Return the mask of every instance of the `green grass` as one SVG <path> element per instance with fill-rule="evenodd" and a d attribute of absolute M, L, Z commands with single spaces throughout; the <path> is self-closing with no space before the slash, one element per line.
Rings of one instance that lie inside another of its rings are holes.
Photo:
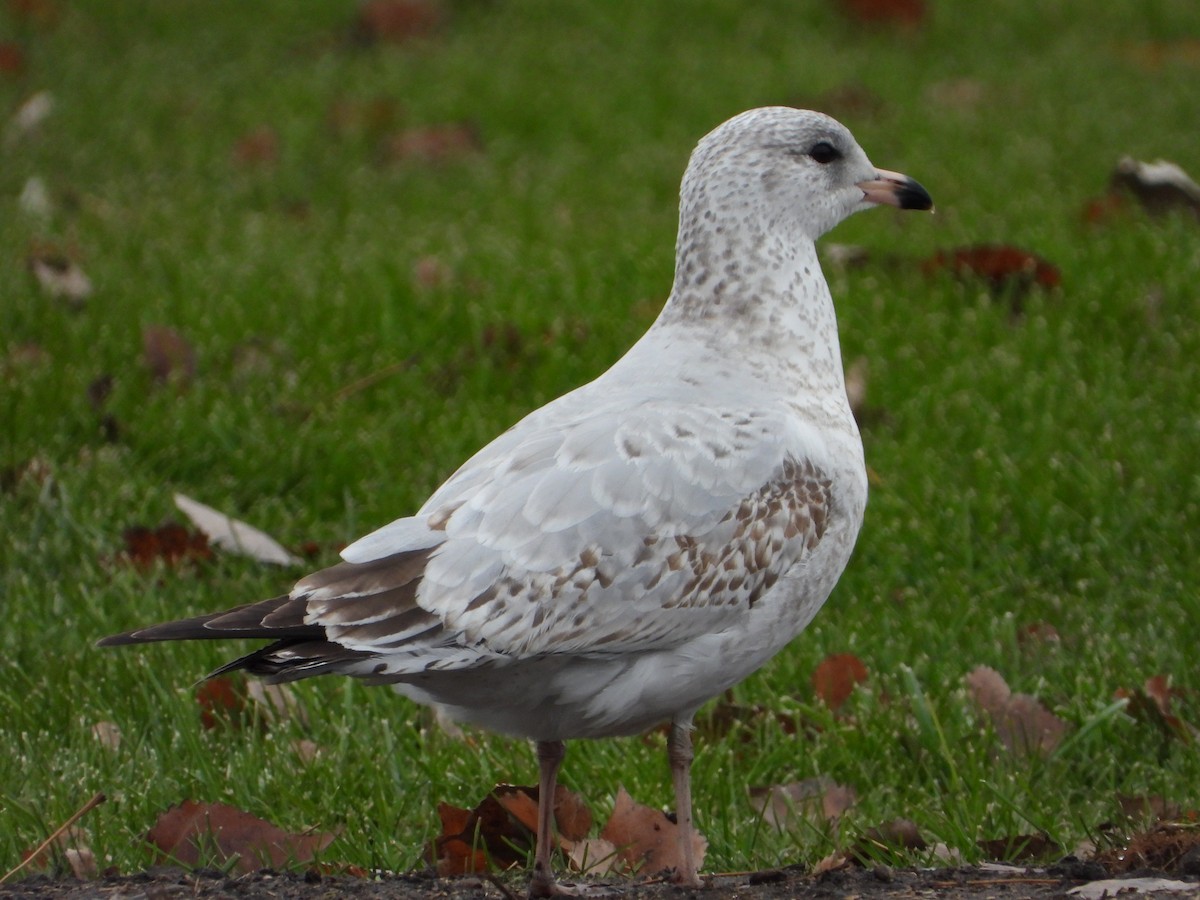
<path fill-rule="evenodd" d="M 1196 60 L 1139 63 L 1136 48 L 1200 32 L 1195 2 L 940 5 L 920 33 L 861 32 L 823 3 L 459 3 L 443 34 L 418 45 L 355 50 L 345 39 L 353 3 L 77 2 L 49 28 L 0 13 L 0 36 L 21 40 L 31 61 L 24 77 L 0 76 L 0 108 L 10 110 L 36 89 L 52 91 L 57 107 L 38 133 L 0 145 L 0 534 L 0 870 L 12 864 L 98 789 L 113 798 L 82 823 L 103 864 L 143 866 L 142 836 L 160 810 L 185 798 L 229 801 L 287 827 L 343 828 L 330 857 L 365 865 L 412 868 L 435 829 L 438 800 L 472 806 L 496 780 L 532 781 L 536 762 L 525 744 L 478 733 L 459 744 L 390 692 L 332 679 L 297 689 L 310 721 L 234 733 L 200 729 L 191 685 L 230 652 L 210 645 L 97 651 L 95 638 L 130 626 L 272 595 L 298 576 L 227 556 L 204 568 L 139 572 L 113 563 L 125 527 L 175 517 L 170 495 L 179 490 L 267 529 L 287 544 L 320 541 L 325 564 L 339 544 L 413 509 L 459 462 L 522 414 L 605 369 L 648 325 L 670 286 L 677 183 L 694 140 L 737 110 L 772 103 L 812 103 L 851 83 L 877 97 L 875 108 L 836 109 L 878 165 L 910 172 L 934 193 L 938 215 L 860 215 L 831 238 L 875 249 L 871 266 L 829 276 L 840 308 L 845 358 L 867 357 L 872 418 L 863 432 L 874 489 L 857 555 L 828 605 L 803 637 L 736 692 L 738 700 L 824 723 L 816 734 L 788 735 L 768 717 L 698 746 L 695 793 L 711 871 L 817 860 L 840 836 L 801 826 L 779 835 L 756 820 L 746 788 L 825 774 L 859 791 L 841 838 L 899 815 L 972 858 L 974 841 L 1044 829 L 1068 848 L 1117 816 L 1116 794 L 1160 794 L 1188 808 L 1200 803 L 1197 750 L 1111 709 L 1114 690 L 1166 672 L 1187 692 L 1180 715 L 1197 721 L 1200 390 L 1200 231 L 1192 221 L 1132 216 L 1092 229 L 1079 216 L 1121 155 L 1173 159 L 1200 175 L 1195 139 Z M 1026 246 L 1062 268 L 1062 289 L 1030 295 L 1018 320 L 980 285 L 924 276 L 913 262 L 939 249 L 985 240 Z M 975 715 L 962 676 L 986 663 L 1070 722 L 1076 735 L 1048 760 L 1013 760 Z M 331 106 L 394 100 L 403 125 L 472 119 L 485 140 L 483 154 L 438 165 L 381 163 L 371 134 L 330 129 Z M 671 805 L 662 738 L 574 743 L 563 776 L 604 814 L 620 783 L 644 803 Z M 42 240 L 71 249 L 97 288 L 79 313 L 45 296 L 23 268 L 28 247 Z M 199 373 L 189 391 L 154 386 L 140 359 L 142 327 L 176 327 L 195 347 Z M 808 676 L 827 653 L 855 652 L 872 672 L 839 720 L 820 709 Z M 230 162 L 237 137 L 265 124 L 280 135 L 279 161 L 254 168 Z M 107 443 L 85 390 L 108 373 L 120 439 Z M 16 199 L 30 176 L 44 178 L 56 207 L 44 222 L 21 211 Z M 1052 623 L 1062 642 L 1030 651 L 1017 635 L 1034 622 Z M 413 266 L 435 256 L 451 273 L 440 287 L 417 286 Z M 976 104 L 946 103 L 944 85 L 965 78 L 982 93 Z M 117 753 L 98 745 L 91 726 L 116 721 L 125 737 Z M 290 747 L 301 736 L 325 749 L 307 766 Z M 342 390 L 403 360 L 410 364 L 358 391 Z M 43 361 L 18 363 L 15 348 L 36 343 Z M 487 336 L 512 327 L 522 336 L 511 348 Z M 33 459 L 48 476 L 14 478 Z M 261 349 L 256 366 L 241 364 L 248 343 Z"/>

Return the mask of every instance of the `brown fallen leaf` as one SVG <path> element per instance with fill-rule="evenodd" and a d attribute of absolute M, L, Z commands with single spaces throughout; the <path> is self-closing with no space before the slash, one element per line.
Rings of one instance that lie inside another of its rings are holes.
<path fill-rule="evenodd" d="M 49 30 L 57 25 L 61 16 L 61 10 L 57 0 L 8 0 L 8 10 L 15 21 L 42 29 Z"/>
<path fill-rule="evenodd" d="M 172 382 L 185 387 L 196 375 L 196 354 L 190 342 L 175 329 L 168 326 L 156 325 L 146 325 L 142 329 L 143 361 L 155 382 L 162 384 Z"/>
<path fill-rule="evenodd" d="M 240 136 L 235 142 L 230 153 L 231 161 L 236 165 L 244 167 L 264 166 L 276 163 L 280 156 L 280 139 L 277 132 L 269 125 L 262 125 Z"/>
<path fill-rule="evenodd" d="M 924 850 L 929 847 L 914 821 L 904 818 L 897 818 L 866 830 L 848 851 L 850 860 L 860 865 L 873 865 L 882 856 L 890 856 L 899 851 Z"/>
<path fill-rule="evenodd" d="M 381 96 L 366 100 L 339 99 L 330 104 L 325 120 L 333 134 L 341 138 L 355 138 L 378 139 L 395 128 L 404 111 L 398 101 L 386 96 Z"/>
<path fill-rule="evenodd" d="M 749 788 L 751 806 L 763 817 L 764 821 L 778 829 L 785 830 L 797 819 L 819 825 L 829 822 L 835 822 L 857 802 L 854 788 L 841 785 L 827 776 L 819 776 L 788 784 Z"/>
<path fill-rule="evenodd" d="M 482 136 L 477 126 L 469 121 L 404 129 L 385 140 L 383 154 L 386 161 L 395 162 L 417 162 L 434 165 L 458 161 L 477 155 L 483 150 Z"/>
<path fill-rule="evenodd" d="M 172 567 L 187 563 L 212 560 L 213 553 L 205 536 L 197 531 L 191 531 L 176 522 L 168 522 L 158 527 L 132 526 L 123 531 L 125 550 L 116 559 L 144 570 L 159 562 Z"/>
<path fill-rule="evenodd" d="M 484 872 L 491 866 L 504 869 L 523 864 L 533 850 L 535 835 L 511 814 L 493 795 L 489 794 L 471 811 L 440 802 L 437 807 L 443 833 L 435 838 L 428 851 L 431 859 L 441 877 Z"/>
<path fill-rule="evenodd" d="M 1152 725 L 1157 728 L 1164 738 L 1177 738 L 1189 743 L 1200 737 L 1200 730 L 1174 713 L 1173 700 L 1181 694 L 1171 687 L 1169 676 L 1157 675 L 1146 680 L 1141 688 L 1131 690 L 1122 688 L 1115 691 L 1115 698 L 1127 700 L 1126 713 L 1135 719 Z"/>
<path fill-rule="evenodd" d="M 871 26 L 885 26 L 913 28 L 920 25 L 926 16 L 926 10 L 924 0 L 838 0 L 837 4 L 840 10 L 851 19 L 861 24 Z"/>
<path fill-rule="evenodd" d="M 1033 253 L 1010 245 L 982 244 L 938 252 L 922 263 L 922 269 L 928 275 L 948 272 L 962 278 L 967 277 L 983 279 L 995 291 L 1024 292 L 1035 286 L 1048 289 L 1061 286 L 1061 275 L 1057 267 Z"/>
<path fill-rule="evenodd" d="M 1000 674 L 988 666 L 979 666 L 965 677 L 966 684 L 977 706 L 987 714 L 997 735 L 1008 750 L 1018 756 L 1047 755 L 1060 744 L 1068 729 L 1068 724 L 1048 710 L 1035 698 L 1026 694 L 1014 694 Z"/>
<path fill-rule="evenodd" d="M 1035 622 L 1022 626 L 1017 633 L 1017 639 L 1020 646 L 1034 652 L 1040 652 L 1049 647 L 1057 647 L 1061 642 L 1061 637 L 1054 626 L 1046 622 Z"/>
<path fill-rule="evenodd" d="M 156 848 L 161 862 L 173 862 L 192 867 L 204 864 L 224 867 L 232 863 L 235 870 L 241 873 L 253 872 L 264 866 L 280 868 L 309 862 L 336 838 L 336 834 L 314 832 L 290 833 L 269 822 L 227 804 L 199 802 L 188 800 L 161 813 L 146 839 Z"/>
<path fill-rule="evenodd" d="M 22 47 L 17 43 L 10 41 L 1 41 L 0 46 L 0 74 L 15 78 L 24 74 L 27 66 L 26 56 Z"/>
<path fill-rule="evenodd" d="M 364 46 L 370 46 L 380 42 L 397 44 L 431 36 L 443 26 L 446 20 L 445 10 L 440 4 L 431 0 L 368 0 L 360 4 L 357 16 L 351 28 L 351 37 L 354 42 Z"/>
<path fill-rule="evenodd" d="M 846 701 L 856 686 L 866 681 L 868 677 L 868 670 L 859 658 L 849 653 L 841 653 L 828 655 L 816 668 L 810 678 L 816 695 L 835 713 Z"/>
<path fill-rule="evenodd" d="M 633 871 L 647 876 L 670 870 L 678 870 L 682 865 L 678 836 L 678 825 L 662 811 L 636 803 L 623 787 L 619 789 L 612 814 L 600 834 L 601 838 L 610 842 L 617 848 L 618 856 Z M 697 869 L 701 866 L 707 849 L 707 840 L 693 828 L 693 847 Z"/>
<path fill-rule="evenodd" d="M 1200 37 L 1180 37 L 1168 40 L 1145 41 L 1126 45 L 1122 50 L 1127 59 L 1149 71 L 1155 71 L 1167 65 L 1189 65 L 1195 67 L 1200 66 Z"/>
<path fill-rule="evenodd" d="M 202 727 L 207 731 L 223 726 L 240 727 L 244 724 L 246 717 L 247 698 L 246 683 L 244 679 L 225 676 L 216 676 L 205 680 L 196 687 L 194 695 L 200 710 Z"/>

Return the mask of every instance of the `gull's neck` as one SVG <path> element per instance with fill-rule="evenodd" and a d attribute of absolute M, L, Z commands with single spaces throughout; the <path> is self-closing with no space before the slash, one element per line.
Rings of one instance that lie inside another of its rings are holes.
<path fill-rule="evenodd" d="M 819 264 L 814 242 L 797 228 L 769 227 L 746 221 L 720 224 L 689 214 L 685 206 L 676 247 L 676 270 L 671 294 L 655 328 L 689 333 L 689 338 L 717 350 L 726 359 L 742 359 L 766 377 L 787 383 L 793 390 L 844 394 L 844 378 L 833 302 Z"/>

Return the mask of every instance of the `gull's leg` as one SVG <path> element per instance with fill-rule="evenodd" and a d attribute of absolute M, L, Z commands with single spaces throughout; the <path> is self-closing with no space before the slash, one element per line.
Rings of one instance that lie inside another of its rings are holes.
<path fill-rule="evenodd" d="M 557 774 L 565 755 L 565 744 L 561 741 L 537 741 L 536 746 L 539 766 L 538 828 L 536 843 L 534 871 L 529 890 L 529 898 L 543 898 L 568 893 L 558 886 L 552 873 L 551 858 L 555 831 L 554 820 L 554 802 Z"/>
<path fill-rule="evenodd" d="M 683 866 L 676 872 L 673 880 L 676 884 L 687 887 L 701 887 L 701 882 L 698 876 L 694 852 L 690 771 L 693 755 L 690 717 L 683 721 L 672 721 L 668 738 L 668 754 L 673 780 L 676 803 L 676 816 Z"/>

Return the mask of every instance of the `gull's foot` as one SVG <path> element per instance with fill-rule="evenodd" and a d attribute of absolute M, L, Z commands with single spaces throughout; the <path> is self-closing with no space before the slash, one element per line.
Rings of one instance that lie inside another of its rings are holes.
<path fill-rule="evenodd" d="M 560 884 L 548 868 L 539 863 L 535 865 L 528 891 L 528 897 L 532 900 L 540 898 L 565 897 L 579 897 L 579 891 L 571 886 Z"/>
<path fill-rule="evenodd" d="M 595 900 L 617 896 L 620 892 L 612 887 L 598 884 L 565 884 L 557 881 L 549 870 L 535 865 L 528 892 L 529 900 L 538 900 L 542 898 L 569 897 L 578 900 Z"/>

